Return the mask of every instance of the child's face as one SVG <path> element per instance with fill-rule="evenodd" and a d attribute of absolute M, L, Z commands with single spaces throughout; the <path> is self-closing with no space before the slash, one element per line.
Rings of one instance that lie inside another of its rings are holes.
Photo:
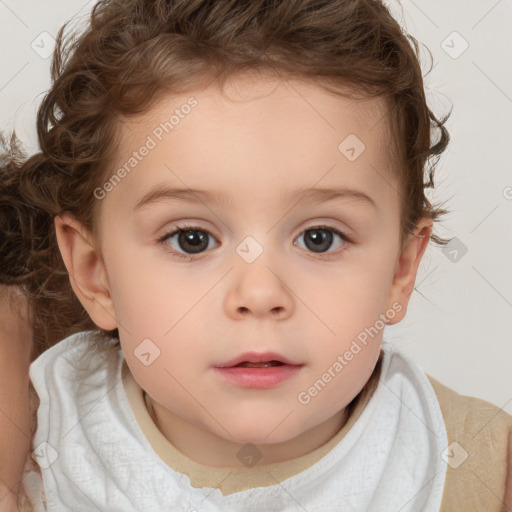
<path fill-rule="evenodd" d="M 119 327 L 121 346 L 134 377 L 154 400 L 160 429 L 184 451 L 179 439 L 191 431 L 235 443 L 284 443 L 303 434 L 312 448 L 333 436 L 343 423 L 343 408 L 361 391 L 376 363 L 380 350 L 384 314 L 394 323 L 403 317 L 410 292 L 393 283 L 399 264 L 399 186 L 389 164 L 384 102 L 380 98 L 359 104 L 304 82 L 237 78 L 226 99 L 214 85 L 203 90 L 169 97 L 146 115 L 125 123 L 114 173 L 132 157 L 138 160 L 126 166 L 130 171 L 102 199 L 99 225 L 106 294 L 102 303 L 115 320 L 103 322 L 105 328 Z M 231 382 L 216 366 L 247 352 L 263 352 L 272 351 L 302 365 L 288 379 L 265 388 Z M 330 188 L 358 191 L 371 198 L 316 196 L 298 201 L 296 192 Z M 213 199 L 192 192 L 178 199 L 158 192 L 137 209 L 137 204 L 152 191 L 174 188 L 212 191 Z M 156 241 L 178 227 L 191 226 L 198 230 L 189 238 L 174 235 L 161 244 Z M 339 145 L 352 133 L 367 146 L 362 153 L 353 136 L 339 150 Z M 166 133 L 159 124 L 167 122 L 176 109 L 173 128 Z M 342 240 L 333 230 L 344 232 L 352 242 Z M 198 253 L 185 260 L 177 257 L 194 251 Z M 231 452 L 232 465 L 239 463 Z"/>

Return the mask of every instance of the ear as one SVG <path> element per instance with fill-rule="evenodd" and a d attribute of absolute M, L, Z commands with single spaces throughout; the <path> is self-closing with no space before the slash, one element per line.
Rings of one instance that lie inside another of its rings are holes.
<path fill-rule="evenodd" d="M 402 304 L 402 308 L 392 319 L 388 319 L 387 324 L 395 324 L 400 322 L 406 314 L 408 303 L 414 287 L 418 268 L 424 253 L 429 243 L 432 230 L 433 223 L 432 219 L 422 219 L 410 235 L 403 248 L 400 256 L 395 266 L 395 271 L 388 301 L 388 309 L 397 310 L 391 306 L 396 303 Z"/>
<path fill-rule="evenodd" d="M 93 242 L 93 238 L 89 230 L 67 213 L 54 218 L 57 242 L 65 265 L 69 274 L 71 286 L 80 301 L 96 325 L 106 330 L 112 330 L 118 327 L 113 303 L 110 293 L 107 273 L 101 257 Z"/>

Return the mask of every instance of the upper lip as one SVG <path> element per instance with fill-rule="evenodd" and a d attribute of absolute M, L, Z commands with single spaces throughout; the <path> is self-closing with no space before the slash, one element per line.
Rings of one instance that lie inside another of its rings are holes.
<path fill-rule="evenodd" d="M 235 366 L 243 362 L 259 363 L 262 362 L 278 361 L 290 365 L 300 365 L 302 364 L 293 361 L 278 353 L 274 352 L 265 352 L 261 353 L 253 352 L 246 352 L 228 361 L 223 362 L 214 366 L 219 368 L 226 367 L 230 367 Z"/>

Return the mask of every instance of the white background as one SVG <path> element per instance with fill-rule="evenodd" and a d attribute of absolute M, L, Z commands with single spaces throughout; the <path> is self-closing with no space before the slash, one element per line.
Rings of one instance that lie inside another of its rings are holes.
<path fill-rule="evenodd" d="M 431 244 L 422 261 L 407 315 L 399 325 L 386 328 L 384 337 L 418 362 L 427 373 L 460 393 L 485 399 L 512 413 L 512 124 L 512 0 L 405 0 L 387 0 L 387 4 L 405 29 L 432 51 L 434 68 L 425 78 L 429 104 L 439 118 L 453 105 L 453 113 L 447 126 L 452 138 L 449 148 L 442 157 L 436 173 L 436 190 L 428 195 L 433 202 L 447 201 L 446 205 L 452 212 L 436 228 L 437 234 L 457 238 L 468 250 L 463 256 L 459 250 L 457 261 L 453 261 L 440 249 Z M 35 123 L 36 110 L 50 82 L 50 58 L 43 58 L 52 48 L 52 41 L 44 32 L 54 37 L 62 23 L 78 13 L 86 15 L 94 3 L 77 0 L 22 0 L 0 0 L 0 127 L 8 132 L 14 127 L 30 153 L 37 150 Z M 424 75 L 430 66 L 429 53 L 421 47 Z M 460 56 L 465 40 L 469 46 Z"/>

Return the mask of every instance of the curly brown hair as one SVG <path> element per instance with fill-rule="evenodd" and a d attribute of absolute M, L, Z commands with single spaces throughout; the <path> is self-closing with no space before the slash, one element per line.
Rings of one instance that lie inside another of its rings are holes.
<path fill-rule="evenodd" d="M 18 285 L 26 293 L 34 309 L 34 356 L 66 336 L 84 330 L 97 330 L 101 341 L 118 339 L 118 332 L 98 330 L 74 294 L 56 242 L 54 217 L 68 211 L 95 235 L 98 203 L 92 191 L 104 182 L 115 154 L 117 126 L 125 118 L 145 112 L 166 94 L 186 91 L 214 79 L 221 85 L 235 73 L 253 70 L 312 80 L 331 91 L 354 98 L 385 97 L 389 113 L 385 118 L 391 138 L 390 147 L 401 186 L 401 245 L 422 217 L 436 220 L 448 211 L 430 204 L 424 189 L 433 187 L 435 165 L 450 140 L 444 124 L 451 113 L 439 121 L 426 104 L 417 40 L 403 31 L 381 0 L 138 0 L 100 0 L 93 9 L 87 27 L 81 32 L 67 31 L 70 21 L 63 25 L 58 34 L 51 67 L 52 85 L 37 112 L 37 131 L 40 150 L 27 160 L 15 135 L 1 140 L 5 148 L 0 177 L 0 220 L 2 227 L 0 283 Z M 449 241 L 432 234 L 432 241 L 443 246 Z M 440 135 L 434 143 L 434 130 Z"/>

